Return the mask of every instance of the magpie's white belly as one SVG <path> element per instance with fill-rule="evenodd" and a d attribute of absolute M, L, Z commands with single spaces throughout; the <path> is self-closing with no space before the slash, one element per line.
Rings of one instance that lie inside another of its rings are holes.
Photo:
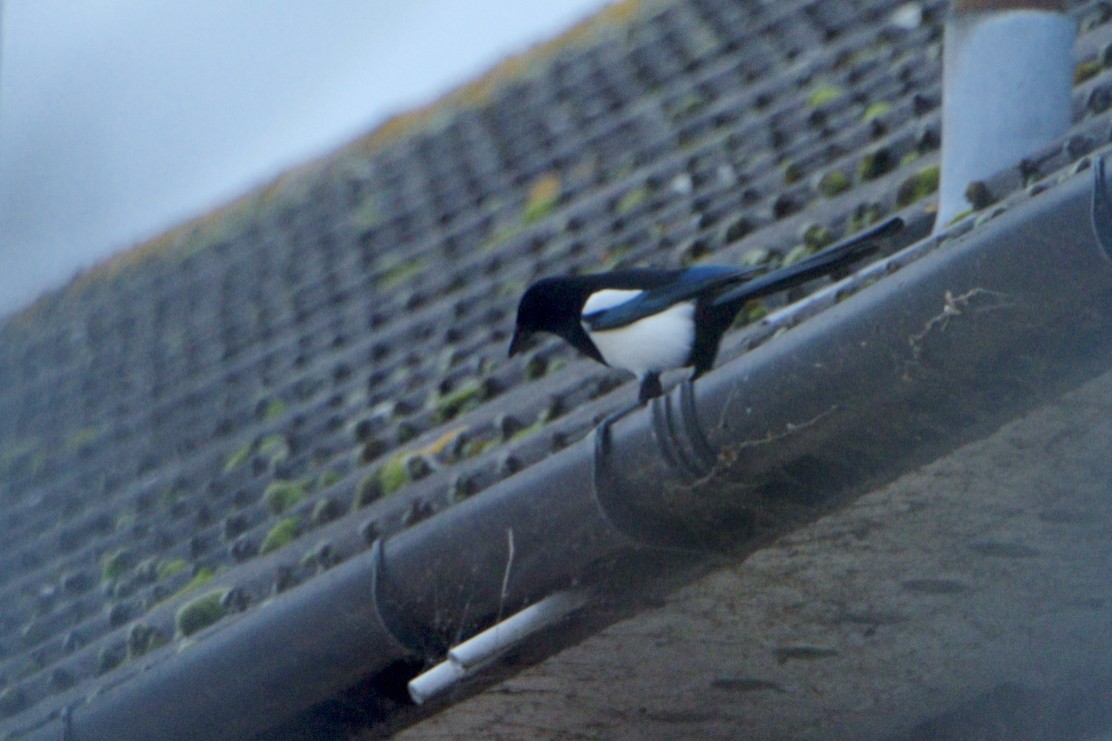
<path fill-rule="evenodd" d="M 629 370 L 639 375 L 682 367 L 689 361 L 694 338 L 694 305 L 691 301 L 670 306 L 667 310 L 614 330 L 592 331 L 584 325 L 586 332 L 608 365 Z M 584 305 L 583 314 L 590 314 L 622 303 L 637 295 L 640 291 L 610 289 L 594 293 Z"/>

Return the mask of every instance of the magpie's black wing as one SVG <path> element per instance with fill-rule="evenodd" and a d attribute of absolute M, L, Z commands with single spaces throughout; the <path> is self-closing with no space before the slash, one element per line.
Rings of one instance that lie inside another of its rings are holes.
<path fill-rule="evenodd" d="M 674 279 L 663 285 L 645 290 L 628 301 L 618 305 L 583 315 L 582 320 L 592 332 L 617 329 L 661 312 L 678 303 L 694 300 L 702 296 L 712 296 L 739 282 L 749 280 L 767 269 L 761 266 L 742 268 L 718 265 L 695 266 L 678 273 Z"/>
<path fill-rule="evenodd" d="M 893 217 L 865 231 L 852 236 L 795 264 L 772 271 L 724 292 L 714 302 L 714 306 L 734 305 L 739 307 L 748 301 L 791 288 L 845 267 L 877 250 L 879 241 L 897 233 L 903 228 L 905 222 L 899 217 Z"/>

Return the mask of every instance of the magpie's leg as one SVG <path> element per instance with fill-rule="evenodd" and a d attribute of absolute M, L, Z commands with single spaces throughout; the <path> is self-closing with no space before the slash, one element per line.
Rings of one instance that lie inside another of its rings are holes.
<path fill-rule="evenodd" d="M 658 372 L 648 372 L 642 377 L 639 392 L 639 405 L 645 405 L 650 399 L 663 395 L 663 389 L 660 380 L 660 376 Z"/>

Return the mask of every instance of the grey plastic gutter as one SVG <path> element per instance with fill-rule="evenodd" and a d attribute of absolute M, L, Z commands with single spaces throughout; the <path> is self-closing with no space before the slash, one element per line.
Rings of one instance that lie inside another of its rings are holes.
<path fill-rule="evenodd" d="M 75 741 L 149 739 L 239 739 L 275 726 L 406 658 L 438 662 L 450 646 L 524 607 L 568 586 L 613 591 L 617 573 L 646 554 L 689 563 L 694 554 L 741 553 L 971 440 L 1112 367 L 1112 204 L 1099 160 L 1090 175 L 1078 175 L 962 236 L 928 251 L 899 270 L 699 380 L 692 406 L 679 390 L 615 424 L 611 454 L 599 462 L 590 437 L 451 509 L 376 544 L 374 548 L 204 638 L 174 658 L 30 731 L 28 738 Z M 865 273 L 883 274 L 885 265 L 872 265 Z"/>

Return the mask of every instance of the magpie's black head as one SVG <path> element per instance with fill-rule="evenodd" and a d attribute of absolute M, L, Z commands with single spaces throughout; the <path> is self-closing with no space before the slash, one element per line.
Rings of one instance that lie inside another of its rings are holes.
<path fill-rule="evenodd" d="M 519 304 L 514 332 L 509 351 L 510 357 L 526 348 L 529 338 L 537 332 L 549 332 L 577 344 L 572 338 L 583 332 L 579 324 L 579 314 L 590 290 L 572 277 L 551 277 L 538 280 L 527 289 Z"/>

